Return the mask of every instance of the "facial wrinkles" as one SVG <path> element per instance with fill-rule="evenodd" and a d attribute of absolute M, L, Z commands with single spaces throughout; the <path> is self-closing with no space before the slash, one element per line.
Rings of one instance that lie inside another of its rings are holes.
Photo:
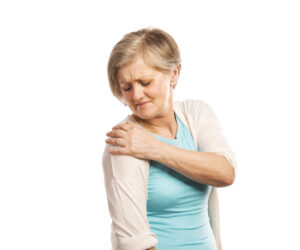
<path fill-rule="evenodd" d="M 123 89 L 130 88 L 130 90 L 123 92 L 124 96 L 128 101 L 132 105 L 137 102 L 144 101 L 151 101 L 155 103 L 160 103 L 160 105 L 166 106 L 170 95 L 169 91 L 166 91 L 165 86 L 167 79 L 159 73 L 154 70 L 141 62 L 142 61 L 137 61 L 130 65 L 124 67 L 119 73 L 120 84 Z M 141 82 L 146 82 L 151 80 L 150 87 L 143 87 Z"/>
<path fill-rule="evenodd" d="M 130 74 L 129 80 L 126 80 L 129 78 L 125 77 L 123 82 L 122 80 L 121 83 L 129 83 L 134 82 L 145 81 L 153 77 L 154 76 L 144 74 L 140 74 L 136 76 L 133 75 L 135 74 Z"/>
<path fill-rule="evenodd" d="M 126 67 L 121 70 L 121 76 L 124 75 L 121 78 L 121 82 L 125 82 L 130 83 L 128 82 L 142 80 L 145 78 L 149 78 L 152 74 L 153 76 L 153 70 L 148 68 L 147 66 L 142 63 L 139 63 L 139 61 Z"/>

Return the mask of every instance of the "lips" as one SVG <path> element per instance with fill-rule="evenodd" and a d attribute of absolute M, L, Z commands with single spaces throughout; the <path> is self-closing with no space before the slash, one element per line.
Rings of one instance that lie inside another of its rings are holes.
<path fill-rule="evenodd" d="M 141 102 L 136 105 L 138 106 L 143 106 L 145 104 L 150 102 Z"/>

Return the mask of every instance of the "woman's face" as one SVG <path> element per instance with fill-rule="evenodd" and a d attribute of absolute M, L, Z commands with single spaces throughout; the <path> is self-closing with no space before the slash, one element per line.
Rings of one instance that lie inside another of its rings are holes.
<path fill-rule="evenodd" d="M 166 115 L 170 109 L 170 104 L 172 107 L 172 90 L 178 71 L 174 70 L 171 74 L 165 74 L 154 69 L 146 64 L 142 58 L 140 56 L 130 64 L 119 69 L 117 77 L 124 98 L 127 104 L 135 115 L 142 119 L 149 119 Z"/>

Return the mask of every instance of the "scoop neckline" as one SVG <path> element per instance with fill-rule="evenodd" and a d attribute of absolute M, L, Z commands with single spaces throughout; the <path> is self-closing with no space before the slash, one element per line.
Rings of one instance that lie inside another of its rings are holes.
<path fill-rule="evenodd" d="M 178 141 L 179 129 L 179 118 L 176 113 L 174 110 L 174 112 L 177 124 L 176 138 L 166 138 L 159 135 L 151 132 L 147 130 L 150 133 L 154 136 L 164 140 L 173 141 Z M 139 126 L 143 128 L 145 128 L 141 125 L 132 117 L 137 124 Z"/>

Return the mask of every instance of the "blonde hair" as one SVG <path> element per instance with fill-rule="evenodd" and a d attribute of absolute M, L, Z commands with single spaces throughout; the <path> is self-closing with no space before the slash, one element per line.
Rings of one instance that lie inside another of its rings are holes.
<path fill-rule="evenodd" d="M 111 52 L 108 63 L 107 68 L 108 77 L 111 91 L 115 97 L 125 105 L 125 103 L 117 78 L 118 70 L 134 61 L 137 56 L 141 56 L 148 65 L 163 73 L 169 74 L 175 66 L 179 66 L 178 77 L 180 73 L 181 65 L 180 51 L 174 39 L 169 34 L 162 30 L 157 28 L 153 28 L 146 28 L 133 32 L 125 34 L 121 40 L 114 46 Z M 173 86 L 173 90 L 176 86 L 177 82 Z"/>

